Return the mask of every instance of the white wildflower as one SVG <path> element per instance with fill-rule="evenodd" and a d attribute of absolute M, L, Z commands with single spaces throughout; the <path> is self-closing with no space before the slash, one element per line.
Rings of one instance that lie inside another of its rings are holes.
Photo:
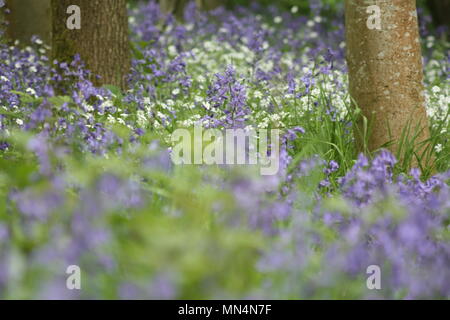
<path fill-rule="evenodd" d="M 258 99 L 263 97 L 263 95 L 260 91 L 256 90 L 255 92 L 254 90 L 254 97 Z"/>
<path fill-rule="evenodd" d="M 112 115 L 108 115 L 107 119 L 108 123 L 113 124 L 117 123 L 116 122 L 116 120 Z"/>
<path fill-rule="evenodd" d="M 432 92 L 436 94 L 440 92 L 441 91 L 440 87 L 436 86 L 435 85 L 432 89 Z"/>
<path fill-rule="evenodd" d="M 31 95 L 36 96 L 36 91 L 32 88 L 28 88 L 24 91 L 27 91 L 25 92 Z"/>
<path fill-rule="evenodd" d="M 82 105 L 84 109 L 87 112 L 92 112 L 94 111 L 94 107 L 93 106 L 88 104 L 84 102 L 83 103 Z"/>
<path fill-rule="evenodd" d="M 140 110 L 138 110 L 137 113 L 137 124 L 141 127 L 145 127 L 148 122 L 148 121 L 145 115 L 144 111 Z"/>
<path fill-rule="evenodd" d="M 168 47 L 169 55 L 173 57 L 177 55 L 178 53 L 176 47 L 173 45 L 172 45 Z"/>
<path fill-rule="evenodd" d="M 145 97 L 144 96 L 143 101 L 145 105 L 150 105 L 151 103 L 151 101 L 149 97 Z"/>

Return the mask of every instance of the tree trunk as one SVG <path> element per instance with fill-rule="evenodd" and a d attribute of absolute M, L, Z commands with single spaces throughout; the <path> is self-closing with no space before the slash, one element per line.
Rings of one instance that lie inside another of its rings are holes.
<path fill-rule="evenodd" d="M 450 16 L 449 18 L 450 10 L 450 0 L 428 0 L 427 3 L 428 6 L 432 15 L 434 24 L 438 26 L 440 26 L 444 25 L 450 28 Z"/>
<path fill-rule="evenodd" d="M 5 12 L 5 4 L 0 0 L 0 45 L 5 37 L 4 35 L 6 31 Z"/>
<path fill-rule="evenodd" d="M 222 5 L 222 0 L 196 0 L 197 6 L 199 9 L 205 11 L 209 11 L 215 9 L 221 5 Z"/>
<path fill-rule="evenodd" d="M 93 77 L 93 81 L 96 85 L 111 84 L 126 89 L 126 77 L 129 73 L 131 63 L 126 0 L 52 0 L 53 24 L 53 57 L 59 61 L 71 62 L 75 54 L 79 54 L 81 58 L 86 64 L 88 69 L 95 75 L 99 75 L 100 79 Z M 72 30 L 67 27 L 66 22 L 70 16 L 67 12 L 67 8 L 72 5 L 78 5 L 81 11 L 81 28 Z"/>
<path fill-rule="evenodd" d="M 184 10 L 188 1 L 186 0 L 160 0 L 160 9 L 162 13 L 166 14 L 173 14 L 177 20 L 181 21 L 183 20 Z M 196 0 L 196 3 L 199 10 L 207 11 L 212 10 L 218 7 L 222 4 L 222 0 Z"/>
<path fill-rule="evenodd" d="M 184 10 L 186 5 L 188 1 L 186 0 L 160 0 L 160 8 L 161 12 L 167 15 L 169 14 L 173 14 L 177 20 L 182 21 L 184 17 Z"/>
<path fill-rule="evenodd" d="M 46 43 L 50 45 L 51 37 L 51 0 L 7 0 L 6 5 L 10 12 L 6 17 L 8 24 L 6 36 L 11 40 L 18 40 L 25 45 L 29 44 L 33 35 L 37 36 Z"/>
<path fill-rule="evenodd" d="M 416 4 L 416 0 L 370 0 L 363 2 L 359 0 L 346 0 L 346 33 L 350 94 L 353 100 L 362 111 L 363 115 L 369 120 L 371 130 L 367 146 L 369 150 L 363 150 L 363 139 L 362 135 L 364 128 L 362 119 L 357 126 L 356 140 L 360 151 L 373 151 L 386 146 L 402 161 L 406 153 L 414 150 L 416 158 L 421 158 L 425 151 L 431 153 L 429 146 L 426 141 L 429 137 L 429 126 L 426 113 L 424 92 L 422 59 L 419 38 Z M 368 20 L 371 14 L 367 12 L 369 5 L 377 5 L 381 10 L 381 29 L 374 29 L 372 24 L 369 29 Z M 419 161 L 421 165 L 426 166 L 425 157 Z M 411 146 L 408 152 L 404 147 L 408 145 Z M 418 161 L 413 160 L 412 165 L 416 166 Z"/>

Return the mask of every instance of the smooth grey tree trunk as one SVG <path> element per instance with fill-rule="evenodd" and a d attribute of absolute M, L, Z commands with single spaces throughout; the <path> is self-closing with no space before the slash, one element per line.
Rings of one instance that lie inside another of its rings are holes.
<path fill-rule="evenodd" d="M 355 0 L 346 0 L 346 26 L 347 60 L 349 71 L 349 84 L 351 96 L 371 125 L 371 131 L 367 146 L 370 151 L 374 151 L 382 147 L 387 147 L 402 160 L 406 151 L 405 146 L 413 146 L 416 158 L 423 158 L 419 164 L 426 166 L 426 159 L 431 157 L 431 149 L 427 141 L 429 137 L 429 125 L 426 113 L 423 79 L 423 68 L 416 7 L 416 0 L 369 0 L 365 1 Z M 369 19 L 371 15 L 366 9 L 371 5 L 377 5 L 380 9 L 381 24 L 379 30 L 368 26 L 374 21 Z M 362 150 L 364 125 L 360 120 L 356 136 L 360 151 L 368 151 Z M 419 163 L 413 161 L 414 166 Z"/>

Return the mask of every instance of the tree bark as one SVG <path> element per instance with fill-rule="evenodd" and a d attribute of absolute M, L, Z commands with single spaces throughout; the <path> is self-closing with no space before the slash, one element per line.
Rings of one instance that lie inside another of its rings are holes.
<path fill-rule="evenodd" d="M 6 36 L 11 40 L 18 40 L 23 44 L 28 45 L 33 35 L 37 36 L 46 43 L 50 45 L 51 37 L 51 0 L 6 0 L 6 6 L 11 12 L 5 16 L 8 23 Z"/>
<path fill-rule="evenodd" d="M 77 53 L 86 64 L 88 69 L 95 75 L 99 75 L 100 79 L 93 77 L 93 82 L 97 85 L 111 84 L 126 89 L 126 77 L 129 73 L 131 63 L 126 0 L 52 0 L 53 24 L 53 57 L 59 61 L 71 62 Z M 78 5 L 81 10 L 81 29 L 69 30 L 65 23 L 70 16 L 67 12 L 67 8 L 72 5 Z"/>
<path fill-rule="evenodd" d="M 426 113 L 423 79 L 423 69 L 415 0 L 369 0 L 363 2 L 359 0 L 346 0 L 346 25 L 347 59 L 349 71 L 349 80 L 350 94 L 353 100 L 361 110 L 363 115 L 369 120 L 371 131 L 368 141 L 368 151 L 374 151 L 390 143 L 387 148 L 397 155 L 400 160 L 404 159 L 407 144 L 412 145 L 415 153 L 419 158 L 426 152 L 432 153 L 426 141 L 429 137 L 429 125 Z M 381 30 L 369 28 L 367 23 L 371 14 L 366 12 L 369 5 L 377 5 L 381 10 Z M 363 151 L 363 134 L 364 129 L 363 120 L 359 119 L 356 136 L 359 151 Z M 419 164 L 426 166 L 425 156 Z M 417 166 L 418 162 L 413 160 L 413 166 Z"/>

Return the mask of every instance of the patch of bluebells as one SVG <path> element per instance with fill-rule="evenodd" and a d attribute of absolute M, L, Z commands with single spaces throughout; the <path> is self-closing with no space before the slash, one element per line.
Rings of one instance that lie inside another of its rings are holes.
<path fill-rule="evenodd" d="M 153 0 L 133 11 L 132 35 L 137 51 L 129 81 L 130 89 L 123 97 L 113 89 L 94 88 L 79 56 L 71 63 L 48 62 L 47 49 L 36 37 L 29 49 L 0 45 L 0 107 L 4 113 L 0 115 L 0 153 L 7 156 L 14 145 L 9 132 L 19 128 L 32 135 L 23 154 L 33 154 L 35 167 L 22 183 L 10 169 L 12 187 L 0 191 L 7 202 L 6 210 L 15 219 L 12 226 L 0 212 L 0 297 L 13 297 L 18 293 L 40 298 L 104 298 L 104 277 L 110 276 L 112 291 L 107 297 L 179 299 L 186 292 L 203 292 L 206 297 L 233 297 L 233 293 L 203 269 L 188 262 L 186 269 L 172 262 L 173 252 L 177 257 L 187 250 L 175 245 L 177 233 L 171 234 L 166 243 L 154 245 L 154 234 L 147 235 L 139 229 L 160 224 L 165 233 L 184 216 L 214 203 L 189 235 L 189 241 L 206 228 L 219 231 L 213 237 L 199 240 L 205 258 L 229 246 L 236 230 L 244 229 L 246 234 L 262 236 L 255 260 L 242 268 L 264 275 L 264 281 L 244 288 L 243 296 L 251 298 L 450 298 L 449 173 L 441 173 L 423 182 L 417 169 L 406 175 L 395 176 L 392 171 L 397 159 L 385 150 L 371 161 L 361 154 L 352 168 L 331 186 L 341 167 L 335 160 L 327 161 L 317 156 L 294 163 L 294 145 L 306 132 L 298 123 L 287 127 L 282 137 L 279 174 L 267 177 L 254 176 L 248 168 L 227 168 L 221 175 L 204 168 L 206 177 L 181 181 L 164 146 L 155 140 L 148 142 L 147 128 L 139 127 L 133 117 L 137 110 L 144 111 L 149 123 L 164 112 L 163 128 L 168 129 L 183 115 L 185 107 L 158 107 L 172 99 L 183 101 L 200 92 L 206 99 L 194 106 L 210 127 L 239 128 L 249 125 L 251 113 L 250 93 L 256 88 L 265 92 L 279 89 L 289 99 L 307 98 L 320 83 L 320 77 L 344 70 L 343 29 L 340 22 L 333 20 L 331 30 L 316 22 L 309 27 L 307 18 L 284 13 L 273 7 L 265 9 L 256 4 L 251 9 L 237 8 L 233 13 L 221 8 L 207 15 L 196 12 L 192 2 L 186 10 L 186 26 L 180 25 L 171 17 L 163 17 Z M 245 44 L 254 57 L 241 63 L 219 65 L 219 72 L 209 76 L 203 88 L 195 73 L 209 71 L 200 60 L 194 73 L 190 71 L 197 47 L 213 36 L 236 50 Z M 87 277 L 96 279 L 83 296 L 67 290 L 61 272 L 70 264 L 80 264 Z M 382 291 L 370 291 L 365 287 L 366 268 L 374 263 L 382 268 Z M 255 10 L 271 17 L 281 16 L 284 28 L 266 28 L 267 20 L 254 15 Z M 31 276 L 36 276 L 37 288 L 17 285 L 17 278 Z M 185 271 L 192 269 L 197 288 L 186 288 Z M 321 54 L 325 57 L 316 70 L 301 68 Z M 132 132 L 126 137 L 116 135 L 111 126 L 118 123 Z M 286 49 L 294 54 L 291 69 L 280 62 Z M 220 196 L 195 202 L 206 190 L 219 190 Z M 272 104 L 258 107 L 274 114 L 284 109 Z M 124 276 L 122 267 L 130 265 L 137 277 Z M 336 109 L 331 102 L 325 112 L 336 121 Z M 223 247 L 217 247 L 216 238 L 222 235 L 227 239 Z M 320 18 L 320 0 L 310 4 Z M 345 84 L 333 79 L 338 90 L 345 91 Z M 236 255 L 225 261 L 232 269 Z M 12 271 L 13 262 L 26 267 Z M 75 175 L 71 170 L 77 161 L 79 167 Z M 138 258 L 128 255 L 129 251 L 143 255 Z M 240 74 L 244 63 L 250 72 Z M 160 264 L 156 269 L 148 255 Z M 151 255 L 158 250 L 163 251 L 160 257 Z M 212 216 L 218 225 L 208 225 Z M 238 242 L 237 248 L 240 253 L 243 245 Z M 78 150 L 85 153 L 78 160 Z M 180 220 L 184 232 L 186 221 Z"/>
<path fill-rule="evenodd" d="M 207 98 L 208 107 L 202 106 L 206 109 L 207 115 L 203 120 L 204 124 L 206 122 L 208 127 L 237 128 L 241 128 L 245 126 L 248 114 L 251 112 L 247 104 L 246 86 L 238 80 L 235 69 L 231 66 L 227 66 L 224 74 L 216 74 L 216 79 L 207 91 L 208 99 Z"/>
<path fill-rule="evenodd" d="M 322 188 L 327 188 L 331 186 L 330 178 L 331 174 L 335 173 L 339 168 L 339 164 L 336 161 L 332 160 L 331 160 L 326 168 L 323 169 L 324 174 L 325 172 L 326 178 L 320 182 L 319 186 Z"/>
<path fill-rule="evenodd" d="M 117 109 L 111 102 L 112 93 L 103 88 L 96 88 L 89 80 L 90 72 L 85 70 L 83 63 L 77 55 L 70 64 L 54 62 L 51 68 L 45 55 L 47 47 L 37 38 L 32 38 L 33 47 L 28 47 L 21 49 L 17 46 L 8 47 L 0 44 L 0 107 L 9 113 L 1 116 L 1 126 L 4 131 L 13 128 L 20 122 L 20 127 L 28 131 L 37 132 L 41 131 L 50 136 L 56 137 L 60 140 L 64 138 L 66 142 L 79 141 L 85 141 L 79 146 L 84 150 L 102 154 L 108 151 L 110 146 L 120 144 L 120 140 L 98 117 L 105 117 L 110 113 L 115 113 Z M 69 101 L 65 98 L 57 98 L 55 91 L 72 99 Z"/>
<path fill-rule="evenodd" d="M 273 247 L 266 252 L 259 265 L 260 270 L 268 274 L 284 274 L 281 288 L 271 281 L 269 276 L 264 290 L 275 294 L 258 293 L 257 297 L 278 298 L 287 295 L 297 298 L 331 298 L 328 287 L 345 288 L 351 283 L 356 283 L 355 292 L 342 290 L 337 296 L 341 298 L 366 298 L 373 299 L 384 298 L 393 299 L 448 298 L 450 294 L 450 275 L 447 267 L 450 262 L 450 243 L 448 239 L 450 204 L 450 189 L 448 185 L 450 173 L 440 174 L 424 182 L 420 180 L 420 174 L 415 168 L 409 177 L 403 175 L 393 178 L 392 171 L 396 159 L 385 150 L 371 162 L 361 155 L 355 165 L 341 181 L 342 200 L 335 196 L 323 198 L 317 202 L 311 216 L 302 206 L 288 210 L 291 221 L 290 227 L 279 229 L 279 238 L 274 241 Z M 379 265 L 382 271 L 382 291 L 372 291 L 365 288 L 365 271 L 369 265 Z M 324 170 L 330 173 L 336 169 L 336 164 L 331 164 Z M 297 279 L 296 284 L 289 283 L 290 279 Z M 321 261 L 320 268 L 317 268 L 317 261 Z M 277 219 L 274 213 L 272 221 Z"/>
<path fill-rule="evenodd" d="M 289 188 L 280 190 L 280 186 L 286 182 L 286 174 L 309 178 L 314 170 L 324 175 L 332 174 L 338 168 L 335 162 L 326 163 L 317 158 L 302 162 L 291 170 L 292 158 L 282 160 L 279 176 L 259 177 L 242 174 L 226 174 L 220 183 L 209 186 L 216 189 L 219 184 L 222 194 L 230 192 L 236 208 L 216 207 L 223 228 L 243 228 L 242 222 L 252 231 L 261 230 L 270 243 L 262 252 L 257 267 L 266 280 L 263 292 L 253 287 L 247 294 L 252 297 L 273 298 L 292 296 L 299 298 L 327 298 L 331 288 L 344 288 L 350 282 L 360 287 L 354 295 L 360 298 L 413 298 L 448 297 L 450 293 L 449 275 L 445 267 L 450 261 L 450 248 L 448 240 L 448 214 L 450 210 L 450 190 L 447 183 L 450 173 L 437 175 L 425 182 L 420 181 L 418 170 L 411 171 L 411 176 L 392 176 L 392 167 L 397 160 L 387 152 L 383 152 L 371 162 L 362 155 L 354 166 L 340 181 L 343 199 L 336 195 L 321 196 L 302 192 L 302 180 L 288 178 Z M 116 212 L 131 218 L 148 205 L 153 196 L 136 177 L 120 178 L 115 173 L 101 173 L 88 185 L 79 184 L 65 172 L 49 164 L 51 150 L 44 139 L 36 139 L 27 146 L 39 159 L 40 175 L 49 179 L 50 184 L 45 191 L 32 184 L 23 189 L 14 191 L 8 196 L 13 206 L 24 220 L 22 227 L 28 239 L 36 239 L 28 265 L 32 268 L 44 267 L 47 273 L 56 277 L 42 285 L 49 288 L 40 292 L 44 298 L 58 297 L 75 298 L 79 297 L 62 291 L 65 282 L 58 281 L 57 270 L 67 264 L 80 263 L 90 277 L 95 277 L 97 270 L 115 272 L 122 261 L 116 261 L 108 246 L 120 240 L 108 227 L 111 214 Z M 137 283 L 126 281 L 118 292 L 123 298 L 133 293 L 124 288 L 136 286 L 136 296 L 158 298 L 177 297 L 177 285 L 166 278 L 169 292 L 142 291 Z M 374 264 L 382 267 L 383 291 L 373 292 L 365 289 L 365 268 Z M 159 172 L 171 160 L 159 150 L 154 157 L 142 159 L 146 166 Z M 54 223 L 46 240 L 39 237 L 33 230 L 50 221 Z M 160 275 L 147 273 L 143 276 L 150 282 L 157 284 Z M 84 297 L 98 297 L 99 292 L 92 288 Z M 68 190 L 76 190 L 78 200 L 74 203 Z M 13 257 L 3 250 L 0 253 L 8 261 Z M 2 232 L 6 239 L 2 244 L 9 243 L 8 232 Z M 205 186 L 190 185 L 191 191 Z M 337 297 L 347 298 L 344 289 Z M 276 279 L 284 281 L 271 282 L 272 274 Z M 154 145 L 151 149 L 155 151 L 158 147 Z M 45 267 L 52 261 L 51 268 Z"/>
<path fill-rule="evenodd" d="M 54 144 L 41 133 L 30 139 L 23 153 L 32 152 L 37 158 L 37 170 L 30 172 L 29 183 L 22 187 L 12 186 L 7 196 L 7 213 L 20 220 L 15 232 L 11 231 L 12 224 L 0 222 L 0 296 L 5 297 L 7 291 L 13 297 L 15 293 L 14 274 L 24 278 L 29 271 L 40 279 L 39 290 L 33 291 L 32 296 L 36 298 L 51 299 L 80 299 L 79 292 L 67 290 L 62 271 L 70 265 L 81 265 L 86 276 L 96 277 L 100 272 L 113 273 L 118 266 L 110 246 L 116 238 L 112 234 L 110 219 L 113 213 L 123 213 L 140 209 L 144 205 L 142 184 L 130 178 L 124 178 L 113 172 L 103 172 L 86 182 L 79 181 L 77 176 L 73 177 L 73 173 L 63 169 L 63 164 L 67 156 L 67 152 Z M 21 236 L 29 246 L 29 253 L 25 256 L 20 253 Z M 26 266 L 16 271 L 8 267 L 14 263 L 25 263 L 26 258 Z M 87 296 L 94 297 L 100 294 L 95 287 Z M 45 180 L 44 185 L 38 183 Z M 25 290 L 32 290 L 30 286 Z M 2 211 L 0 217 L 4 218 Z"/>

